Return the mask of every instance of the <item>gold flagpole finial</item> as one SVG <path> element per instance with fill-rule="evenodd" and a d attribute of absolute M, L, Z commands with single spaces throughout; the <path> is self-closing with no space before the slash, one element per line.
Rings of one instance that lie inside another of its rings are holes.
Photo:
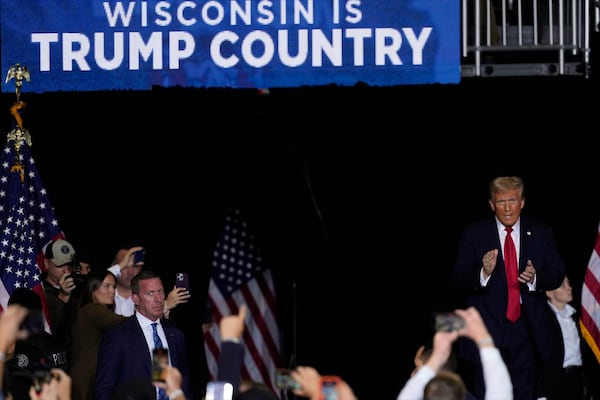
<path fill-rule="evenodd" d="M 22 183 L 24 180 L 24 172 L 23 167 L 20 161 L 20 150 L 23 140 L 27 145 L 31 146 L 31 137 L 28 131 L 23 128 L 23 121 L 19 111 L 27 105 L 20 99 L 23 82 L 23 79 L 30 83 L 30 74 L 27 67 L 19 64 L 15 64 L 9 68 L 5 81 L 7 83 L 14 78 L 16 87 L 15 92 L 17 97 L 16 101 L 10 109 L 11 114 L 13 115 L 17 123 L 17 127 L 10 131 L 7 136 L 8 142 L 12 141 L 15 149 L 15 163 L 11 168 L 11 172 L 19 172 Z"/>
<path fill-rule="evenodd" d="M 23 84 L 23 79 L 30 83 L 30 75 L 29 71 L 27 67 L 17 63 L 9 68 L 5 79 L 5 83 L 8 83 L 11 79 L 15 78 L 15 84 L 16 88 L 15 90 L 17 98 L 17 104 L 20 100 L 21 89 Z"/>

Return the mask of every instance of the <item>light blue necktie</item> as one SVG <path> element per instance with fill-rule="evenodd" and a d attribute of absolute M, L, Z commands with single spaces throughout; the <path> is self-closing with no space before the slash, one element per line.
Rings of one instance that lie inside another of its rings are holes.
<path fill-rule="evenodd" d="M 151 324 L 152 326 L 153 333 L 154 347 L 155 349 L 162 348 L 164 347 L 160 338 L 157 331 L 157 323 L 155 322 Z M 158 388 L 158 392 L 157 399 L 160 400 L 168 400 L 168 397 L 165 390 Z"/>

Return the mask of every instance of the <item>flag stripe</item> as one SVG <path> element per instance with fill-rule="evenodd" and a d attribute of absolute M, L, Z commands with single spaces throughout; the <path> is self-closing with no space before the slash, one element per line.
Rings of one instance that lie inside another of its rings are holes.
<path fill-rule="evenodd" d="M 248 310 L 243 339 L 245 350 L 243 366 L 241 373 L 243 378 L 266 384 L 277 394 L 278 390 L 274 383 L 275 370 L 280 364 L 279 329 L 276 316 L 277 305 L 274 285 L 271 271 L 267 266 L 245 220 L 238 209 L 229 209 L 223 231 L 213 254 L 212 272 L 209 284 L 209 300 L 211 307 L 211 320 L 214 324 L 204 333 L 204 343 L 209 371 L 213 380 L 217 375 L 217 362 L 220 352 L 220 339 L 218 323 L 223 316 L 237 313 L 240 305 L 247 304 Z"/>
<path fill-rule="evenodd" d="M 600 364 L 600 223 L 598 229 L 596 236 L 594 249 L 591 255 L 585 275 L 582 289 L 581 302 L 581 312 L 580 325 L 582 329 L 582 335 L 594 353 Z"/>
<path fill-rule="evenodd" d="M 277 328 L 274 315 L 269 311 L 274 308 L 274 304 L 258 304 L 250 291 L 246 287 L 243 291 L 245 296 L 244 297 L 248 302 L 248 306 L 252 315 L 256 317 L 253 319 L 257 326 L 256 327 L 261 334 L 260 338 L 264 340 L 264 346 L 271 356 L 271 358 L 275 358 L 279 356 L 278 343 L 273 342 L 273 338 L 278 336 L 277 332 Z M 266 279 L 271 280 L 270 271 L 266 271 L 264 274 L 257 277 L 256 282 L 260 288 L 255 290 L 261 290 L 265 297 L 262 299 L 266 299 L 271 288 L 268 288 L 266 284 L 264 275 L 269 275 Z"/>
<path fill-rule="evenodd" d="M 277 332 L 272 332 L 267 326 L 266 318 L 268 311 L 264 306 L 260 306 L 252 294 L 252 292 L 256 292 L 256 281 L 248 285 L 254 287 L 251 289 L 247 288 L 242 288 L 243 299 L 248 306 L 249 313 L 253 317 L 249 318 L 247 325 L 248 329 L 244 333 L 244 338 L 248 352 L 253 360 L 256 368 L 256 372 L 262 378 L 258 381 L 269 382 L 270 378 L 269 374 L 272 367 L 270 360 L 274 354 L 271 348 L 276 346 L 272 341 L 273 336 Z M 278 357 L 278 350 L 275 350 L 275 356 Z M 270 357 L 265 357 L 267 352 Z"/>

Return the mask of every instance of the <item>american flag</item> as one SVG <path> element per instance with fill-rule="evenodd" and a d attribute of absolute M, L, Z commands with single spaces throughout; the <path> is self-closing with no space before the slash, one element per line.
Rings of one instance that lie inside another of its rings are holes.
<path fill-rule="evenodd" d="M 582 335 L 594 353 L 600 364 L 600 224 L 595 238 L 595 244 L 585 273 L 581 299 L 581 314 L 580 323 Z"/>
<path fill-rule="evenodd" d="M 232 208 L 228 210 L 223 231 L 214 251 L 212 260 L 212 274 L 209 284 L 209 297 L 212 324 L 209 330 L 205 332 L 204 339 L 208 368 L 213 380 L 217 375 L 217 362 L 220 350 L 220 338 L 218 326 L 221 317 L 237 313 L 240 305 L 245 303 L 248 307 L 248 312 L 243 339 L 245 347 L 245 355 L 242 372 L 242 378 L 266 384 L 278 393 L 274 383 L 275 369 L 280 365 L 280 352 L 279 329 L 276 317 L 276 299 L 272 275 L 250 230 L 239 209 Z"/>
<path fill-rule="evenodd" d="M 27 131 L 17 127 L 7 134 L 7 141 L 0 157 L 0 310 L 4 309 L 14 289 L 22 287 L 30 288 L 40 296 L 46 318 L 46 328 L 49 332 L 47 305 L 43 291 L 41 275 L 45 268 L 43 261 L 43 249 L 51 240 L 64 237 L 62 233 L 30 152 L 30 137 Z"/>

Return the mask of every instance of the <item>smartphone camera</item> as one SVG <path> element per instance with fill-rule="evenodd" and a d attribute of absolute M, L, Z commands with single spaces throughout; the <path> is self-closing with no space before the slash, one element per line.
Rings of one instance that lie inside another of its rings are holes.
<path fill-rule="evenodd" d="M 81 273 L 81 268 L 79 263 L 79 259 L 77 258 L 75 254 L 72 257 L 72 272 L 70 276 L 73 280 L 74 284 L 77 288 L 81 288 L 83 286 L 84 282 L 84 278 L 82 274 Z"/>
<path fill-rule="evenodd" d="M 177 272 L 175 276 L 175 286 L 178 288 L 184 288 L 189 291 L 189 278 L 188 273 L 184 272 Z"/>
<path fill-rule="evenodd" d="M 146 254 L 145 249 L 141 249 L 143 250 L 139 250 L 133 253 L 133 256 L 134 264 L 136 264 L 140 262 L 144 262 L 145 260 L 145 256 Z"/>
<path fill-rule="evenodd" d="M 301 389 L 301 385 L 292 378 L 291 374 L 291 370 L 287 369 L 279 368 L 281 369 L 276 369 L 275 376 L 275 383 L 276 387 L 282 390 L 290 391 L 297 390 Z"/>
<path fill-rule="evenodd" d="M 444 331 L 446 332 L 457 331 L 461 329 L 465 326 L 465 322 L 463 318 L 454 313 L 435 313 L 435 331 Z"/>

